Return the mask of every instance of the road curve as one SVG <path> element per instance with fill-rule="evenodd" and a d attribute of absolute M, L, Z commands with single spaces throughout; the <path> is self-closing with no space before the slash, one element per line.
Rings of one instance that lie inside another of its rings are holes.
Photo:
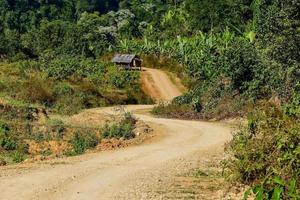
<path fill-rule="evenodd" d="M 218 153 L 223 151 L 222 147 L 231 137 L 230 128 L 221 124 L 215 123 L 167 119 L 156 118 L 147 114 L 137 114 L 142 110 L 151 108 L 151 105 L 137 105 L 133 106 L 127 106 L 127 109 L 135 114 L 135 116 L 152 125 L 159 139 L 138 146 L 134 146 L 114 151 L 102 152 L 88 154 L 72 158 L 63 158 L 51 163 L 37 164 L 27 167 L 21 165 L 15 169 L 0 168 L 0 200 L 61 200 L 128 199 L 163 199 L 163 194 L 159 197 L 151 194 L 155 193 L 153 188 L 157 186 L 161 181 L 163 177 L 174 176 L 184 170 L 185 166 L 181 164 L 188 163 L 190 158 L 204 159 L 209 153 Z M 165 73 L 149 70 L 154 82 L 154 86 L 159 88 L 160 94 L 164 94 L 163 100 L 170 100 L 171 98 L 180 94 L 179 90 L 173 90 L 169 80 L 165 82 L 166 77 Z M 112 108 L 101 108 L 82 111 L 91 114 L 106 114 L 112 112 Z"/>
<path fill-rule="evenodd" d="M 188 157 L 196 154 L 201 157 L 201 151 L 205 152 L 214 151 L 220 146 L 230 139 L 230 129 L 221 125 L 216 123 L 162 119 L 156 118 L 146 115 L 136 114 L 138 118 L 152 124 L 156 124 L 160 129 L 164 131 L 165 136 L 160 140 L 153 143 L 136 146 L 109 152 L 102 152 L 94 154 L 82 156 L 81 160 L 74 162 L 72 161 L 56 165 L 48 165 L 27 170 L 19 174 L 8 175 L 4 177 L 0 177 L 1 199 L 9 200 L 46 199 L 56 200 L 105 199 L 120 199 L 120 196 L 125 199 L 139 199 L 146 194 L 149 188 L 135 195 L 131 189 L 141 184 L 151 185 L 158 181 L 163 174 L 162 169 L 167 169 L 183 157 Z M 129 109 L 134 110 L 149 108 L 149 106 L 130 106 Z M 104 109 L 92 109 L 90 113 L 108 111 L 108 108 Z"/>

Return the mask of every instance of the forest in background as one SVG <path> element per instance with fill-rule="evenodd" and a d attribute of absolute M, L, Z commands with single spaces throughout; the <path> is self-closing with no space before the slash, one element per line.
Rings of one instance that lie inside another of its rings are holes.
<path fill-rule="evenodd" d="M 141 103 L 149 100 L 136 96 L 139 92 L 138 85 L 133 92 L 129 86 L 138 78 L 130 72 L 120 76 L 102 57 L 115 52 L 134 53 L 144 55 L 144 65 L 163 68 L 178 73 L 188 88 L 188 92 L 177 98 L 170 105 L 159 105 L 152 112 L 162 116 L 191 119 L 217 119 L 248 116 L 248 124 L 235 134 L 233 140 L 227 147 L 228 153 L 232 155 L 232 159 L 227 161 L 226 166 L 233 180 L 251 185 L 258 199 L 297 199 L 300 187 L 300 133 L 300 25 L 300 4 L 298 0 L 165 0 L 119 0 L 60 0 L 46 1 L 24 0 L 8 1 L 0 0 L 0 57 L 3 61 L 2 75 L 11 74 L 18 77 L 19 81 L 2 78 L 0 83 L 1 93 L 12 98 L 57 108 L 63 112 L 69 111 L 64 106 L 68 104 L 62 96 L 74 96 L 85 106 L 77 105 L 81 108 L 129 102 Z M 109 102 L 110 91 L 121 90 L 128 96 L 118 102 Z M 36 79 L 52 81 L 54 87 L 50 90 L 47 83 L 40 89 L 40 84 L 34 85 Z M 31 91 L 38 90 L 36 98 L 32 99 L 32 94 L 23 94 L 19 91 Z M 75 86 L 80 80 L 85 80 L 87 86 Z M 32 81 L 28 84 L 27 77 L 31 77 Z M 62 86 L 54 86 L 58 81 Z M 49 97 L 53 97 L 49 103 Z"/>

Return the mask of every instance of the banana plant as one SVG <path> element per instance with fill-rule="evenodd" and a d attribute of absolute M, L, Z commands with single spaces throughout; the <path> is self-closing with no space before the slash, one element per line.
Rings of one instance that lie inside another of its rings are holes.
<path fill-rule="evenodd" d="M 120 48 L 125 51 L 128 52 L 129 52 L 129 47 L 127 39 L 122 39 L 124 40 L 120 40 Z"/>
<path fill-rule="evenodd" d="M 251 42 L 249 43 L 254 43 L 256 37 L 256 33 L 253 31 L 249 31 L 249 32 L 245 34 L 245 37 Z"/>
<path fill-rule="evenodd" d="M 230 32 L 228 27 L 227 26 L 221 37 L 222 41 L 225 42 L 225 47 L 227 50 L 229 42 L 234 38 L 234 34 L 231 32 Z"/>

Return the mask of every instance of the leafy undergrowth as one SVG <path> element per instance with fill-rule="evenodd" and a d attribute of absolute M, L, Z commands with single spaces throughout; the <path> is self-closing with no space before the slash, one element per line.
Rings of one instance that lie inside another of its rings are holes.
<path fill-rule="evenodd" d="M 266 104 L 250 114 L 247 126 L 243 128 L 238 132 L 234 134 L 233 140 L 227 145 L 227 151 L 233 157 L 226 161 L 227 168 L 230 172 L 232 179 L 252 186 L 252 191 L 255 195 L 257 199 L 300 199 L 300 193 L 300 118 L 287 112 L 289 109 L 282 109 L 276 105 Z"/>
<path fill-rule="evenodd" d="M 135 137 L 135 135 L 133 131 L 135 127 L 135 125 L 137 121 L 131 114 L 132 113 L 125 112 L 123 118 L 119 121 L 121 122 L 114 123 L 111 125 L 106 124 L 104 128 L 103 129 L 102 137 L 110 139 L 111 138 L 115 138 L 124 140 L 125 139 L 131 139 Z"/>
<path fill-rule="evenodd" d="M 194 102 L 189 104 L 181 103 L 180 97 L 179 97 L 169 104 L 161 103 L 154 107 L 151 113 L 158 116 L 164 117 L 181 119 L 200 120 L 212 120 L 210 119 L 218 120 L 243 117 L 245 116 L 247 112 L 254 108 L 254 102 L 245 100 L 243 98 L 237 97 L 231 98 L 227 96 L 221 98 L 214 101 L 209 101 L 205 103 Z"/>
<path fill-rule="evenodd" d="M 151 113 L 155 115 L 157 115 L 163 117 L 175 118 L 182 119 L 202 119 L 202 114 L 194 111 L 191 105 L 186 105 L 168 104 L 160 103 L 152 109 Z"/>

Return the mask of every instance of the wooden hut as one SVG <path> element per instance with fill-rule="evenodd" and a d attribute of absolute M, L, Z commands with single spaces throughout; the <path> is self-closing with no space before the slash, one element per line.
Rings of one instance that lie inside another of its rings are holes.
<path fill-rule="evenodd" d="M 142 61 L 139 56 L 132 54 L 117 54 L 113 57 L 112 62 L 119 66 L 124 68 L 125 69 L 137 69 L 141 70 L 142 66 Z"/>

